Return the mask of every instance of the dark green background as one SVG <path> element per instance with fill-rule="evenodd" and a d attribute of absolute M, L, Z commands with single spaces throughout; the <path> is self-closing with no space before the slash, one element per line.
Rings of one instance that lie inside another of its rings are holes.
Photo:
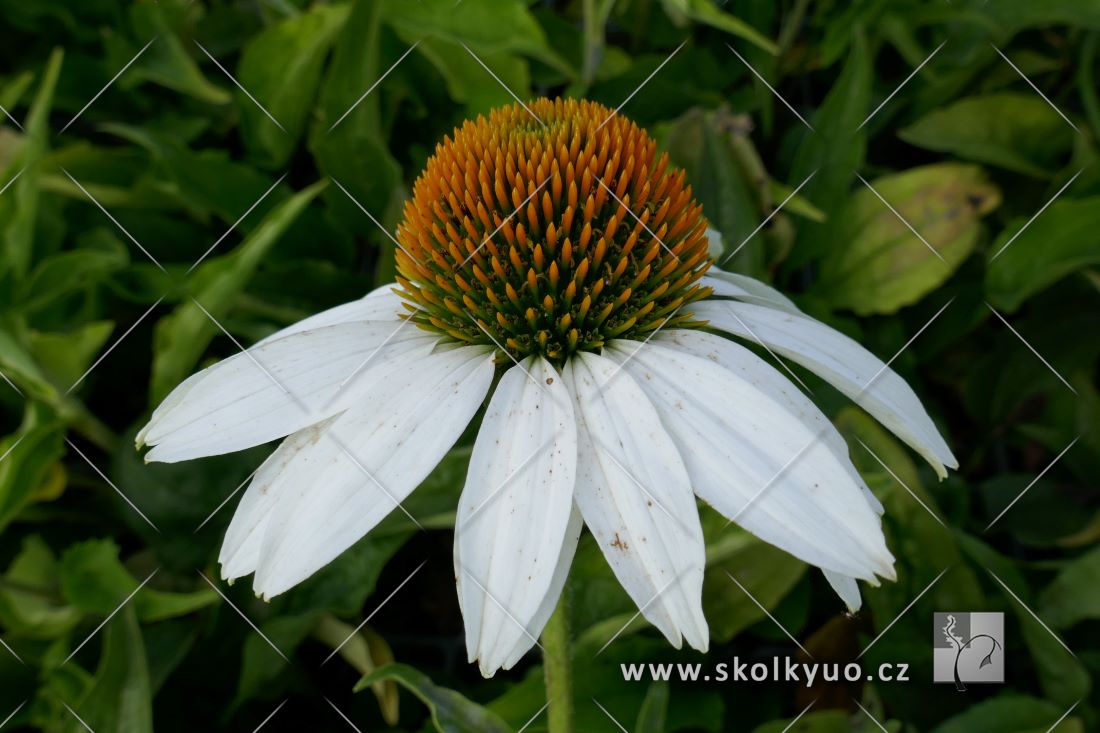
<path fill-rule="evenodd" d="M 688 176 L 731 251 L 811 174 L 804 187 L 735 255 L 729 267 L 777 283 L 803 307 L 888 359 L 914 337 L 893 363 L 925 401 L 962 464 L 945 482 L 827 386 L 804 375 L 817 400 L 851 439 L 851 456 L 887 507 L 885 524 L 899 582 L 866 591 L 864 610 L 851 619 L 818 573 L 704 512 L 710 542 L 705 604 L 714 639 L 709 655 L 674 651 L 649 627 L 636 622 L 597 659 L 594 652 L 635 612 L 594 546 L 583 540 L 573 571 L 578 719 L 584 731 L 616 731 L 596 700 L 630 730 L 778 731 L 814 700 L 792 732 L 877 731 L 943 733 L 1043 733 L 1073 704 L 1057 731 L 1075 733 L 1098 729 L 1092 677 L 1100 668 L 1100 528 L 1097 364 L 1100 204 L 1097 0 L 860 0 L 856 2 L 656 0 L 303 2 L 0 0 L 0 158 L 0 372 L 0 563 L 0 628 L 14 654 L 0 649 L 0 720 L 24 702 L 5 729 L 82 730 L 67 704 L 96 732 L 252 730 L 280 706 L 264 730 L 350 730 L 341 713 L 365 731 L 388 730 L 432 730 L 428 702 L 442 731 L 518 729 L 544 705 L 538 654 L 487 682 L 466 662 L 452 576 L 450 527 L 469 449 L 459 447 L 407 504 L 428 532 L 396 515 L 321 573 L 269 605 L 252 598 L 246 581 L 223 591 L 290 659 L 286 663 L 198 574 L 217 580 L 214 559 L 234 501 L 197 528 L 261 461 L 266 449 L 175 465 L 143 465 L 131 436 L 166 392 L 190 373 L 308 314 L 357 297 L 392 276 L 392 244 L 366 212 L 391 231 L 410 185 L 438 140 L 458 123 L 512 98 L 477 59 L 520 96 L 580 95 L 617 108 L 683 41 L 687 42 L 621 110 L 653 132 Z M 814 686 L 624 683 L 618 662 L 765 660 L 797 650 L 727 576 L 728 571 L 820 660 L 848 660 L 891 623 L 863 660 L 909 663 L 911 683 Z M 931 684 L 932 612 L 1002 609 L 1006 614 L 1007 684 L 957 691 Z M 338 656 L 321 663 L 423 561 L 424 565 Z M 373 693 L 352 691 L 362 673 L 395 658 Z M 332 125 L 415 42 L 419 45 L 346 118 Z M 857 176 L 861 176 L 943 256 L 937 258 Z M 285 128 L 276 127 L 211 59 L 216 58 Z M 933 57 L 861 128 L 862 121 L 942 44 Z M 743 63 L 751 64 L 810 125 L 813 133 Z M 1041 473 L 1027 494 L 987 531 L 986 526 Z M 157 526 L 157 532 L 121 499 L 116 487 Z M 908 493 L 902 482 L 944 520 L 943 526 Z M 111 621 L 66 661 L 108 615 Z M 133 64 L 83 109 L 149 43 Z"/>

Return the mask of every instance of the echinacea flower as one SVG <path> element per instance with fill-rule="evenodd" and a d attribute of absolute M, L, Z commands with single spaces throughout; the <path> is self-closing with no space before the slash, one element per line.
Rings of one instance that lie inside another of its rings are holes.
<path fill-rule="evenodd" d="M 335 558 L 400 505 L 455 444 L 487 400 L 457 511 L 453 560 L 469 652 L 486 676 L 511 666 L 533 646 L 561 592 L 583 526 L 588 526 L 613 571 L 642 613 L 674 645 L 706 650 L 709 630 L 700 605 L 705 557 L 696 496 L 750 532 L 822 570 L 851 609 L 861 604 L 856 581 L 895 577 L 879 520 L 882 510 L 849 459 L 847 445 L 828 419 L 789 379 L 745 345 L 760 344 L 822 376 L 928 460 L 940 476 L 957 462 L 915 394 L 889 367 L 855 341 L 799 311 L 792 301 L 761 282 L 712 267 L 706 221 L 684 177 L 636 124 L 593 102 L 541 99 L 528 106 L 513 105 L 466 123 L 438 146 L 412 191 L 397 233 L 397 282 L 297 323 L 184 381 L 158 407 L 137 441 L 152 446 L 145 459 L 170 462 L 222 454 L 286 438 L 257 471 L 232 518 L 219 558 L 225 579 L 254 574 L 254 590 L 266 598 L 284 592 Z"/>

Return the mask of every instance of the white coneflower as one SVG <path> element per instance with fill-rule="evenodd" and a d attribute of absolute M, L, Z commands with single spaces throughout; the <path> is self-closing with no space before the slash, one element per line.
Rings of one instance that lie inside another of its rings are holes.
<path fill-rule="evenodd" d="M 853 466 L 839 432 L 794 384 L 743 344 L 760 343 L 811 370 L 846 394 L 929 461 L 941 477 L 956 461 L 913 391 L 881 361 L 850 338 L 803 314 L 791 301 L 763 283 L 710 266 L 706 223 L 681 170 L 672 168 L 645 131 L 595 102 L 544 99 L 467 122 L 439 145 L 415 185 L 398 230 L 397 283 L 304 320 L 189 378 L 168 396 L 138 437 L 150 461 L 172 462 L 235 451 L 286 437 L 258 470 L 233 517 L 220 556 L 224 578 L 255 573 L 254 589 L 265 597 L 282 593 L 330 562 L 394 510 L 448 452 L 488 398 L 457 511 L 454 560 L 469 654 L 486 675 L 514 664 L 535 642 L 559 596 L 584 523 L 641 613 L 673 643 L 706 650 L 709 630 L 700 605 L 705 555 L 695 496 L 750 532 L 823 570 L 851 609 L 861 602 L 855 581 L 895 577 L 880 523 L 881 509 Z"/>

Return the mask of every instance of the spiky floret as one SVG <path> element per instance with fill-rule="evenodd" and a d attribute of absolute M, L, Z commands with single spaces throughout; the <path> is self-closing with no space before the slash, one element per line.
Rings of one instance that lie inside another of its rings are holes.
<path fill-rule="evenodd" d="M 500 108 L 466 123 L 439 144 L 414 186 L 398 229 L 397 278 L 411 318 L 421 326 L 466 343 L 496 344 L 516 358 L 538 353 L 557 363 L 579 350 L 596 350 L 613 337 L 643 339 L 660 327 L 696 325 L 687 306 L 711 293 L 697 282 L 709 266 L 705 220 L 681 169 L 669 167 L 667 153 L 657 157 L 655 141 L 633 122 L 594 102 L 543 98 L 525 107 L 518 104 Z"/>

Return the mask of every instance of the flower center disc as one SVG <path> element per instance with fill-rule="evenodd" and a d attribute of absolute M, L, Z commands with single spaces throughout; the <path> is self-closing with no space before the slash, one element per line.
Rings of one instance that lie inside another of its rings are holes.
<path fill-rule="evenodd" d="M 633 122 L 594 102 L 543 98 L 525 106 L 506 106 L 467 122 L 439 144 L 414 186 L 398 229 L 397 278 L 411 318 L 420 326 L 466 343 L 493 344 L 518 358 L 537 353 L 559 363 L 578 350 L 597 350 L 612 338 L 644 338 L 663 326 L 695 325 L 685 307 L 711 293 L 697 283 L 709 266 L 705 220 L 681 169 L 669 168 L 667 154 L 656 157 L 656 142 Z"/>

